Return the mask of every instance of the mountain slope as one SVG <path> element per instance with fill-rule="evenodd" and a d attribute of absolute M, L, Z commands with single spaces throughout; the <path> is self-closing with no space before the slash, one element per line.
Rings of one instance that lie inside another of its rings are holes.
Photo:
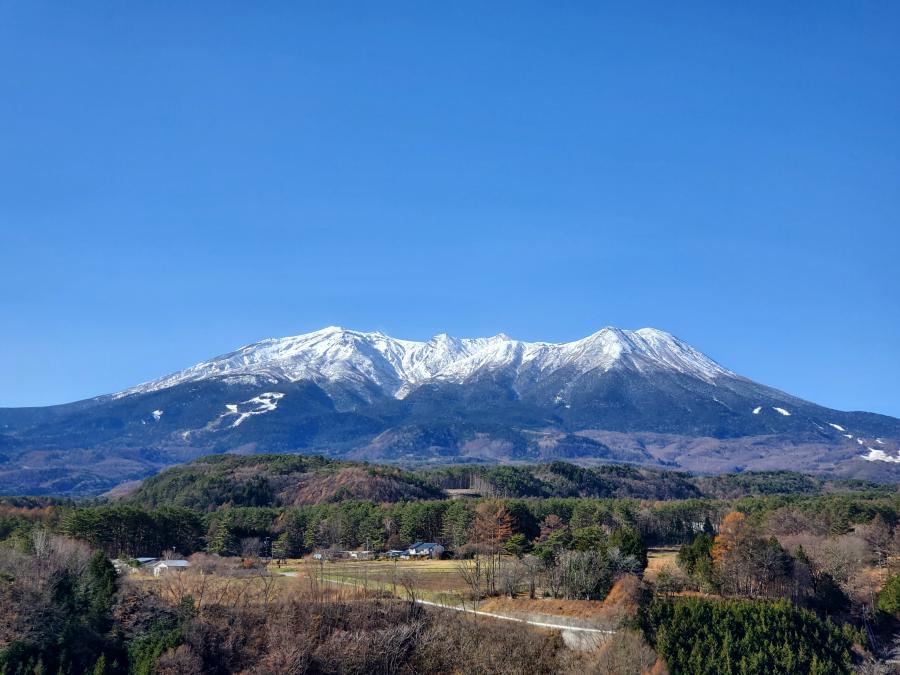
<path fill-rule="evenodd" d="M 464 340 L 443 335 L 419 342 L 331 327 L 309 334 L 260 342 L 126 391 L 66 405 L 31 409 L 0 409 L 0 493 L 88 494 L 207 453 L 314 452 L 329 456 L 404 463 L 529 462 L 563 458 L 589 464 L 620 462 L 703 471 L 794 469 L 841 475 L 892 479 L 900 473 L 900 420 L 880 415 L 830 410 L 741 377 L 669 334 L 649 328 L 632 331 L 609 328 L 570 343 L 522 342 L 502 335 Z"/>

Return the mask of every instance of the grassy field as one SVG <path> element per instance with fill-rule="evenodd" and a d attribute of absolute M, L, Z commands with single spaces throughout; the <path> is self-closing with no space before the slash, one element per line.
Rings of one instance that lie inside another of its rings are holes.
<path fill-rule="evenodd" d="M 335 561 L 290 560 L 280 568 L 270 565 L 272 572 L 288 573 L 300 577 L 317 577 L 332 581 L 350 584 L 371 590 L 381 590 L 397 595 L 404 595 L 404 585 L 414 587 L 417 596 L 423 599 L 460 605 L 467 587 L 458 571 L 458 562 L 453 560 Z"/>
<path fill-rule="evenodd" d="M 659 571 L 667 567 L 677 568 L 677 562 L 678 548 L 651 548 L 648 552 L 648 566 L 645 572 L 644 578 L 651 582 L 655 581 Z"/>
<path fill-rule="evenodd" d="M 458 570 L 459 560 L 385 560 L 363 561 L 344 560 L 323 562 L 297 559 L 288 561 L 280 567 L 270 566 L 270 570 L 299 577 L 318 578 L 371 590 L 383 591 L 402 597 L 405 593 L 404 585 L 412 585 L 418 598 L 449 604 L 459 605 L 467 595 L 467 587 Z M 660 570 L 667 566 L 676 567 L 678 548 L 658 548 L 649 550 L 645 578 L 652 582 Z"/>

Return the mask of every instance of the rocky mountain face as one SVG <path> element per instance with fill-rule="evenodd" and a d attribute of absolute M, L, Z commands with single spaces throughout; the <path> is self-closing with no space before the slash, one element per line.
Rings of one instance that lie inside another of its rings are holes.
<path fill-rule="evenodd" d="M 424 343 L 332 327 L 309 334 L 259 342 L 126 391 L 70 404 L 43 408 L 0 409 L 0 493 L 83 494 L 102 492 L 121 482 L 142 478 L 164 467 L 210 453 L 298 452 L 405 464 L 483 462 L 532 462 L 561 458 L 586 464 L 625 462 L 702 472 L 781 468 L 889 480 L 900 477 L 900 420 L 871 413 L 832 411 L 736 375 L 674 336 L 649 328 L 634 331 L 606 328 L 581 340 L 562 344 L 518 341 L 501 334 L 490 338 L 460 339 L 441 334 Z"/>

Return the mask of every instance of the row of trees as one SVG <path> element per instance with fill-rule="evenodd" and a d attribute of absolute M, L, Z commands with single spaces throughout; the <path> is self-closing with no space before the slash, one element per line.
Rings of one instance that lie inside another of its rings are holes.
<path fill-rule="evenodd" d="M 112 555 L 140 555 L 173 548 L 184 553 L 201 550 L 228 555 L 240 554 L 242 538 L 271 539 L 275 555 L 295 557 L 319 548 L 401 548 L 416 540 L 435 541 L 454 551 L 464 551 L 473 544 L 472 525 L 481 504 L 502 504 L 510 517 L 510 552 L 539 546 L 578 549 L 587 548 L 600 534 L 620 530 L 633 530 L 650 545 L 688 543 L 701 531 L 712 533 L 730 510 L 743 513 L 748 524 L 776 536 L 831 535 L 845 533 L 861 522 L 883 522 L 890 531 L 900 512 L 900 499 L 837 496 L 746 498 L 735 502 L 694 499 L 672 502 L 640 502 L 629 499 L 540 499 L 416 501 L 392 504 L 352 501 L 289 508 L 227 507 L 203 514 L 180 508 L 143 509 L 127 505 L 87 507 L 52 506 L 33 510 L 26 516 L 20 511 L 0 515 L 1 536 L 24 536 L 38 524 L 86 541 Z M 771 565 L 778 565 L 778 550 L 760 544 L 759 557 L 771 557 Z M 882 559 L 888 542 L 872 539 Z"/>
<path fill-rule="evenodd" d="M 541 523 L 536 538 L 530 539 L 515 529 L 515 518 L 502 501 L 485 501 L 476 506 L 467 542 L 458 548 L 460 559 L 458 570 L 476 601 L 485 596 L 503 594 L 514 597 L 525 590 L 533 599 L 538 588 L 555 598 L 580 599 L 601 599 L 605 597 L 615 577 L 621 573 L 642 574 L 647 564 L 647 549 L 639 534 L 629 526 L 616 526 L 610 533 L 596 525 L 580 528 L 573 537 L 570 527 L 554 514 L 547 515 Z"/>
<path fill-rule="evenodd" d="M 97 507 L 73 509 L 65 513 L 59 528 L 64 534 L 82 540 L 112 556 L 124 556 L 131 557 L 150 554 L 157 555 L 164 550 L 176 550 L 187 554 L 203 547 L 206 529 L 202 516 L 188 509 L 176 508 L 165 508 L 146 510 L 130 506 L 101 506 Z"/>
<path fill-rule="evenodd" d="M 399 549 L 416 540 L 435 541 L 454 551 L 469 555 L 485 537 L 484 527 L 472 525 L 486 511 L 501 509 L 504 515 L 499 531 L 507 552 L 514 554 L 528 552 L 533 548 L 543 552 L 563 548 L 583 549 L 591 547 L 608 532 L 618 530 L 639 532 L 643 522 L 638 503 L 628 500 L 550 500 L 510 500 L 411 502 L 406 504 L 382 505 L 360 502 L 294 508 L 281 513 L 275 520 L 276 549 L 288 557 L 298 556 L 317 548 L 339 548 L 348 549 L 364 546 Z M 668 529 L 687 532 L 694 528 L 694 518 L 706 519 L 708 507 L 697 505 L 695 511 L 665 514 Z M 243 520 L 239 513 L 218 513 L 234 532 L 246 533 L 247 529 L 237 522 Z M 269 531 L 255 535 L 269 536 Z"/>

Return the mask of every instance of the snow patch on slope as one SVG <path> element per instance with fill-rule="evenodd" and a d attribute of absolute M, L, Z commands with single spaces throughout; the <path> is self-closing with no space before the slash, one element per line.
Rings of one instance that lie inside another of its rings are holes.
<path fill-rule="evenodd" d="M 252 416 L 262 414 L 276 410 L 279 400 L 285 396 L 280 392 L 265 392 L 244 402 L 237 404 L 226 404 L 226 412 L 219 417 L 223 418 L 228 417 L 233 415 L 237 416 L 231 425 L 231 428 L 236 428 Z"/>
<path fill-rule="evenodd" d="M 846 431 L 846 429 L 840 425 L 833 423 L 828 423 L 829 425 L 830 426 L 837 430 L 842 432 Z"/>
<path fill-rule="evenodd" d="M 784 416 L 791 416 L 791 413 L 785 409 L 780 407 L 773 407 L 773 410 L 777 411 L 779 413 Z"/>
<path fill-rule="evenodd" d="M 859 456 L 864 460 L 869 461 L 880 461 L 892 463 L 900 463 L 900 453 L 895 456 L 889 455 L 882 450 L 869 447 L 866 447 L 868 454 Z"/>

